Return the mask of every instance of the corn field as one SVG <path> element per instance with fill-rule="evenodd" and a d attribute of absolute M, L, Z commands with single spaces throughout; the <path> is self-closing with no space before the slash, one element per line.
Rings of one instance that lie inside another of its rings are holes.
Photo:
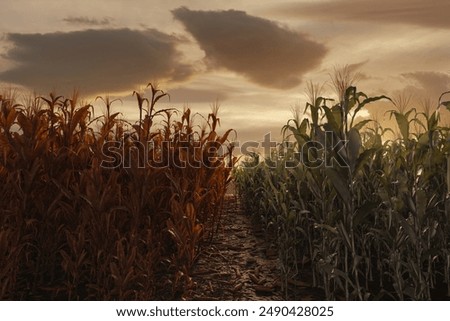
<path fill-rule="evenodd" d="M 412 108 L 394 108 L 387 114 L 398 124 L 399 136 L 395 139 L 385 139 L 386 135 L 393 131 L 370 119 L 357 119 L 357 115 L 366 105 L 380 100 L 393 101 L 385 96 L 369 97 L 352 86 L 336 86 L 340 99 L 335 105 L 332 99 L 319 96 L 320 86 L 311 86 L 304 116 L 297 115 L 282 128 L 286 141 L 262 161 L 257 154 L 248 156 L 234 172 L 237 187 L 246 210 L 263 223 L 268 233 L 275 234 L 281 266 L 280 274 L 287 299 L 290 292 L 290 280 L 311 275 L 314 286 L 323 289 L 325 298 L 329 300 L 428 300 L 450 296 L 450 144 L 449 127 L 441 126 L 439 113 L 450 106 L 450 102 L 444 100 L 446 92 L 439 99 L 439 106 L 433 112 L 421 113 Z M 337 78 L 334 85 L 342 85 L 347 81 Z"/>
<path fill-rule="evenodd" d="M 219 134 L 218 106 L 214 105 L 210 114 L 205 117 L 189 110 L 160 109 L 158 102 L 169 95 L 149 84 L 149 98 L 134 91 L 139 117 L 135 123 L 128 122 L 115 107 L 119 102 L 108 97 L 97 97 L 97 102 L 104 105 L 104 112 L 96 117 L 93 105 L 81 101 L 76 93 L 69 98 L 52 94 L 20 100 L 11 92 L 0 96 L 0 300 L 163 300 L 186 299 L 196 286 L 192 274 L 203 246 L 215 238 L 222 220 L 222 209 L 228 184 L 234 179 L 243 208 L 262 224 L 270 240 L 275 240 L 279 264 L 279 278 L 286 299 L 291 299 L 299 280 L 309 277 L 314 288 L 320 288 L 326 300 L 428 300 L 450 296 L 450 129 L 440 123 L 440 112 L 450 106 L 443 93 L 435 111 L 419 112 L 385 96 L 369 97 L 352 86 L 343 86 L 348 80 L 335 78 L 339 102 L 321 96 L 319 87 L 310 86 L 310 99 L 303 113 L 298 113 L 281 129 L 285 139 L 272 154 L 263 159 L 257 154 L 249 155 L 238 167 L 228 138 L 233 129 Z M 368 104 L 378 101 L 392 102 L 394 107 L 388 114 L 398 127 L 398 138 L 386 139 L 396 133 L 373 120 L 357 118 Z"/>
<path fill-rule="evenodd" d="M 98 97 L 97 102 L 104 104 L 105 114 L 95 117 L 93 105 L 81 102 L 76 94 L 69 98 L 55 95 L 19 100 L 11 93 L 0 96 L 0 300 L 129 300 L 182 299 L 193 285 L 190 274 L 202 243 L 212 238 L 217 228 L 226 187 L 229 181 L 232 162 L 231 149 L 221 154 L 217 147 L 226 143 L 230 130 L 221 135 L 217 132 L 220 120 L 215 109 L 197 125 L 196 119 L 203 116 L 194 115 L 191 110 L 157 109 L 157 102 L 167 95 L 149 83 L 150 96 L 146 98 L 142 93 L 134 93 L 139 111 L 139 120 L 133 124 L 121 118 L 121 113 L 112 111 L 117 102 L 106 97 Z"/>

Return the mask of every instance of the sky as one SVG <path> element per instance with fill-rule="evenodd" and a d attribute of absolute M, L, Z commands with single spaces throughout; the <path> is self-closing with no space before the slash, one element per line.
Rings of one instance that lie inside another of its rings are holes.
<path fill-rule="evenodd" d="M 207 114 L 214 103 L 219 102 L 222 129 L 234 128 L 237 132 L 239 141 L 261 140 L 267 132 L 279 140 L 281 128 L 292 115 L 292 108 L 304 107 L 307 82 L 325 83 L 323 96 L 331 97 L 335 94 L 329 80 L 334 68 L 349 65 L 359 74 L 357 88 L 369 95 L 411 96 L 411 104 L 418 109 L 427 104 L 435 108 L 440 93 L 450 90 L 450 0 L 318 0 L 290 1 L 250 0 L 194 0 L 190 1 L 160 0 L 17 0 L 2 2 L 0 14 L 0 88 L 18 87 L 44 95 L 52 91 L 67 95 L 76 87 L 87 101 L 92 101 L 100 94 L 122 99 L 113 107 L 131 121 L 139 115 L 132 92 L 142 91 L 150 81 L 170 94 L 170 100 L 162 101 L 161 108 L 189 106 L 193 111 Z M 385 117 L 381 107 L 370 107 L 366 113 L 378 119 Z"/>

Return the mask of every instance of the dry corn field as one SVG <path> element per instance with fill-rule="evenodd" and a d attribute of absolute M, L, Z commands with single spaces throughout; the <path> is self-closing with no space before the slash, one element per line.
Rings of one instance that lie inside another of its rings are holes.
<path fill-rule="evenodd" d="M 0 97 L 0 300 L 254 300 L 260 299 L 395 300 L 450 299 L 450 153 L 449 128 L 440 125 L 439 110 L 429 113 L 419 113 L 414 110 L 391 110 L 390 115 L 398 124 L 400 137 L 389 140 L 382 139 L 387 130 L 370 119 L 356 121 L 356 115 L 365 105 L 388 97 L 368 97 L 354 87 L 342 88 L 341 102 L 330 106 L 332 100 L 312 94 L 305 111 L 311 117 L 291 119 L 283 128 L 286 140 L 276 152 L 261 161 L 257 154 L 247 157 L 238 167 L 228 137 L 233 130 L 219 131 L 220 121 L 215 108 L 207 117 L 195 115 L 190 110 L 160 109 L 157 103 L 167 94 L 149 84 L 150 97 L 134 92 L 140 117 L 136 123 L 130 123 L 113 110 L 114 100 L 97 97 L 105 106 L 105 113 L 96 117 L 92 105 L 83 103 L 75 94 L 69 98 L 53 94 L 21 101 L 10 93 Z M 231 182 L 238 193 L 226 194 Z M 440 99 L 441 108 L 450 107 L 450 103 Z"/>
<path fill-rule="evenodd" d="M 155 103 L 166 94 L 150 85 L 151 97 L 147 98 L 135 92 L 140 115 L 139 123 L 132 124 L 120 119 L 120 113 L 112 113 L 112 100 L 102 98 L 106 108 L 105 115 L 94 117 L 92 106 L 80 103 L 75 94 L 71 99 L 53 95 L 31 99 L 23 103 L 16 102 L 14 97 L 0 96 L 0 198 L 0 298 L 10 300 L 46 299 L 55 300 L 128 300 L 181 299 L 193 286 L 190 273 L 202 243 L 212 239 L 219 221 L 226 187 L 230 177 L 229 154 L 218 155 L 217 146 L 224 144 L 230 131 L 220 136 L 216 131 L 220 121 L 214 111 L 204 119 L 202 126 L 196 127 L 189 108 L 180 113 L 174 110 L 156 110 Z"/>

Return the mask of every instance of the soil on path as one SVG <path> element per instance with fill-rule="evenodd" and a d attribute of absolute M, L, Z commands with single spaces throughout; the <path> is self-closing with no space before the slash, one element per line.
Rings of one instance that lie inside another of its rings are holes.
<path fill-rule="evenodd" d="M 275 243 L 267 237 L 260 226 L 252 220 L 251 215 L 244 213 L 239 205 L 239 198 L 232 194 L 227 194 L 224 205 L 224 209 L 220 227 L 213 241 L 209 244 L 204 246 L 192 274 L 192 279 L 196 285 L 190 294 L 189 300 L 317 300 L 323 299 L 317 289 L 312 288 L 310 284 L 300 281 L 293 281 L 289 287 L 289 295 L 287 299 L 281 287 L 280 272 L 280 266 Z"/>

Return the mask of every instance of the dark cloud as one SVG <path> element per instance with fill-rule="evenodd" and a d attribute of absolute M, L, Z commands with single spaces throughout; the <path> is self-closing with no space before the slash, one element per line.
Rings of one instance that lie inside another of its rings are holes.
<path fill-rule="evenodd" d="M 300 83 L 304 74 L 318 66 L 325 55 L 326 49 L 323 45 L 309 39 L 306 35 L 291 31 L 281 27 L 272 21 L 248 15 L 244 12 L 232 10 L 224 11 L 194 11 L 183 7 L 172 11 L 175 18 L 182 22 L 188 32 L 192 34 L 206 54 L 205 60 L 210 67 L 222 67 L 243 75 L 250 80 L 263 86 L 284 89 L 294 87 Z"/>
<path fill-rule="evenodd" d="M 413 80 L 415 82 L 411 86 L 419 90 L 421 96 L 426 97 L 437 98 L 441 94 L 446 91 L 450 91 L 450 74 L 442 72 L 426 71 L 416 71 L 418 72 L 405 73 L 401 75 L 407 79 Z M 414 91 L 417 92 L 417 90 Z"/>
<path fill-rule="evenodd" d="M 399 23 L 416 25 L 437 28 L 450 28 L 450 21 L 449 17 L 450 7 L 450 1 L 446 0 L 434 0 L 430 1 L 420 0 L 379 0 L 375 2 L 372 0 L 330 0 L 326 1 L 320 1 L 295 3 L 291 3 L 280 6 L 273 10 L 289 16 L 300 16 L 304 18 L 311 18 L 325 20 L 333 19 L 347 21 L 368 21 L 386 23 Z"/>
<path fill-rule="evenodd" d="M 72 17 L 74 16 L 70 16 L 62 20 L 69 24 L 74 25 L 98 26 L 105 26 L 110 25 L 113 19 L 109 17 L 104 17 L 100 19 L 85 17 L 87 16 L 80 16 Z"/>
<path fill-rule="evenodd" d="M 7 40 L 13 45 L 3 56 L 14 63 L 14 67 L 10 69 L 0 73 L 0 81 L 18 84 L 40 91 L 80 89 L 83 94 L 92 94 L 132 90 L 141 85 L 146 85 L 149 81 L 162 80 L 181 81 L 187 79 L 193 72 L 190 66 L 181 63 L 182 55 L 176 48 L 179 39 L 152 29 L 144 31 L 138 31 L 127 29 L 111 29 L 109 30 L 89 30 L 64 33 L 32 34 L 23 34 L 11 33 L 7 35 Z"/>

